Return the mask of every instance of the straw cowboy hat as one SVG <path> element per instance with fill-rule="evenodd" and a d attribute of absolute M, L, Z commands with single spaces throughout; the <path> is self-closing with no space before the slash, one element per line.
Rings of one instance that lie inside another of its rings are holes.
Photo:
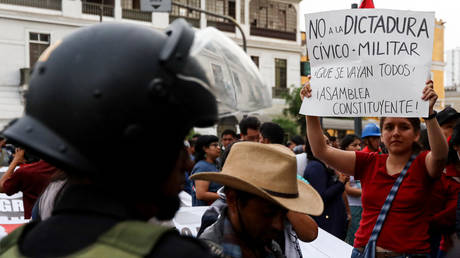
<path fill-rule="evenodd" d="M 203 180 L 216 182 L 229 187 L 259 196 L 265 199 L 272 201 L 289 210 L 317 216 L 323 212 L 323 202 L 317 191 L 310 185 L 302 181 L 297 179 L 296 157 L 290 149 L 282 145 L 276 144 L 265 144 L 250 142 L 240 142 L 233 145 L 227 159 L 221 172 L 203 172 L 192 175 L 190 179 L 197 180 Z"/>

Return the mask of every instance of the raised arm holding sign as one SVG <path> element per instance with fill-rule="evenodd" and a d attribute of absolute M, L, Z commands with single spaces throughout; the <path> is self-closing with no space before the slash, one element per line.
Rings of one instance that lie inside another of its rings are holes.
<path fill-rule="evenodd" d="M 432 81 L 428 81 L 423 89 L 431 61 L 432 32 L 434 18 L 432 13 L 422 13 L 381 10 L 349 10 L 307 15 L 307 26 L 309 45 L 309 53 L 312 65 L 311 85 L 307 83 L 301 91 L 303 102 L 300 113 L 307 114 L 307 134 L 314 156 L 339 171 L 353 176 L 362 183 L 362 203 L 363 211 L 360 226 L 355 235 L 354 249 L 351 257 L 368 257 L 365 250 L 375 253 L 384 252 L 386 257 L 424 255 L 430 252 L 428 229 L 429 218 L 423 208 L 430 192 L 429 188 L 433 180 L 441 174 L 448 151 L 447 143 L 441 131 L 433 109 L 437 96 L 432 87 Z M 318 116 L 380 116 L 381 138 L 388 150 L 389 154 L 342 151 L 328 146 L 321 140 L 323 133 Z M 417 144 L 420 133 L 420 120 L 417 116 L 424 116 L 432 151 L 421 151 Z"/>
<path fill-rule="evenodd" d="M 311 14 L 306 14 L 307 48 L 311 65 L 312 85 L 312 97 L 301 106 L 300 114 L 323 116 L 356 117 L 360 116 L 413 117 L 428 116 L 428 103 L 420 100 L 424 82 L 429 77 L 431 64 L 434 28 L 434 12 L 417 12 L 375 9 L 353 9 Z"/>
<path fill-rule="evenodd" d="M 424 211 L 424 202 L 430 194 L 429 188 L 433 180 L 441 174 L 447 154 L 447 143 L 434 116 L 433 106 L 438 98 L 432 87 L 431 80 L 423 90 L 420 101 L 429 105 L 429 116 L 425 119 L 427 128 L 430 145 L 433 146 L 432 151 L 420 151 L 416 143 L 419 137 L 420 127 L 420 118 L 386 117 L 381 117 L 382 139 L 390 154 L 383 154 L 345 151 L 333 148 L 327 145 L 321 140 L 323 132 L 318 117 L 312 116 L 307 116 L 307 134 L 314 156 L 339 171 L 350 175 L 354 175 L 356 179 L 361 180 L 362 188 L 362 204 L 363 210 L 361 223 L 356 235 L 352 257 L 366 257 L 361 255 L 368 241 L 379 214 L 383 203 L 403 168 L 408 166 L 406 179 L 402 183 L 390 210 L 387 218 L 380 231 L 378 238 L 375 242 L 377 252 L 385 252 L 392 257 L 404 254 L 427 254 L 431 250 L 428 241 L 428 227 L 429 217 Z M 312 91 L 308 84 L 301 91 L 302 97 L 308 97 L 307 103 L 312 97 Z M 406 165 L 411 156 L 416 156 L 412 164 Z"/>

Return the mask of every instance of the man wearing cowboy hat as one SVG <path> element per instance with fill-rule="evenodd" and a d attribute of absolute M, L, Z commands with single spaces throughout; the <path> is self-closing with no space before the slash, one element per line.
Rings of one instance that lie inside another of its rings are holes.
<path fill-rule="evenodd" d="M 283 257 L 281 249 L 274 239 L 283 232 L 287 211 L 292 211 L 306 214 L 317 215 L 321 214 L 323 209 L 323 203 L 318 193 L 309 185 L 296 179 L 296 159 L 292 151 L 284 146 L 276 144 L 261 144 L 250 142 L 241 142 L 234 145 L 221 172 L 210 172 L 193 175 L 192 179 L 206 180 L 217 182 L 225 186 L 225 192 L 228 207 L 224 210 L 216 223 L 209 227 L 201 234 L 200 238 L 214 243 L 222 248 L 224 254 L 234 257 Z"/>

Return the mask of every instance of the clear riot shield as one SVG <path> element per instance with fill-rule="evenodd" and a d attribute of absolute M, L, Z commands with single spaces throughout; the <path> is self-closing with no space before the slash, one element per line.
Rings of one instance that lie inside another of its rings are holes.
<path fill-rule="evenodd" d="M 270 107 L 272 100 L 269 87 L 264 83 L 257 67 L 246 53 L 232 40 L 223 33 L 212 27 L 209 27 L 205 29 L 196 31 L 195 38 L 189 54 L 194 60 L 198 61 L 205 70 L 211 84 L 210 90 L 216 97 L 218 104 L 219 116 L 222 117 L 233 115 L 240 112 L 245 113 L 251 112 Z"/>

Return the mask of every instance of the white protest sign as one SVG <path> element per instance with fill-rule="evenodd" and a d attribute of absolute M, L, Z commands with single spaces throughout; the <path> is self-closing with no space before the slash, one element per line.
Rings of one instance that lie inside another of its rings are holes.
<path fill-rule="evenodd" d="M 10 196 L 2 193 L 0 195 L 0 239 L 7 235 L 15 229 L 23 224 L 28 222 L 28 220 L 24 218 L 24 207 L 22 198 L 23 196 L 21 191 L 15 194 Z M 0 167 L 0 178 L 7 171 L 8 167 Z"/>
<path fill-rule="evenodd" d="M 317 239 L 309 243 L 303 242 L 299 240 L 299 243 L 303 257 L 308 258 L 337 258 L 350 257 L 353 247 L 325 231 L 319 228 L 318 236 Z M 207 206 L 199 206 L 197 207 L 181 207 L 173 219 L 173 223 L 176 228 L 181 234 L 191 236 L 196 236 L 201 224 L 201 218 L 203 214 L 209 207 Z"/>
<path fill-rule="evenodd" d="M 434 32 L 434 13 L 375 9 L 353 9 L 309 14 L 305 14 L 306 26 L 307 48 L 311 66 L 311 77 L 312 97 L 304 100 L 299 113 L 308 115 L 323 116 L 356 117 L 358 116 L 423 117 L 428 116 L 428 101 L 421 101 L 422 91 L 430 73 Z"/>
<path fill-rule="evenodd" d="M 172 221 L 177 230 L 183 235 L 196 236 L 200 228 L 201 224 L 201 218 L 203 214 L 209 207 L 207 206 L 197 206 L 195 207 L 181 207 L 177 213 Z"/>

